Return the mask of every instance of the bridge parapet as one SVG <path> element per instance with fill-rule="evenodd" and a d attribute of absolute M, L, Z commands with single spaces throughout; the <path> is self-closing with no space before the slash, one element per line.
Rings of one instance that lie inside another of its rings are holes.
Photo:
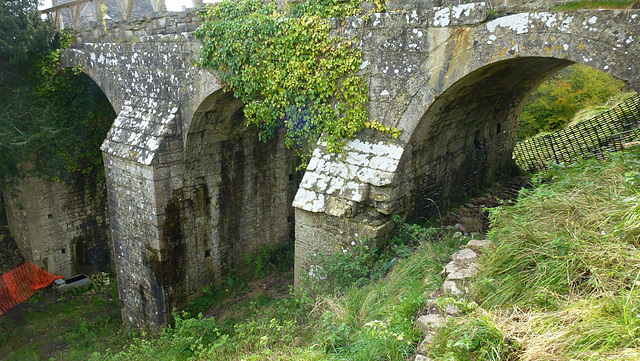
<path fill-rule="evenodd" d="M 509 14 L 521 12 L 553 10 L 556 6 L 565 5 L 569 3 L 580 2 L 584 0 L 487 0 L 486 2 L 493 13 Z M 388 11 L 398 11 L 418 9 L 430 9 L 434 7 L 451 7 L 481 1 L 467 0 L 388 0 L 387 5 Z"/>
<path fill-rule="evenodd" d="M 139 18 L 128 20 L 124 20 L 106 21 L 104 24 L 100 22 L 88 22 L 79 24 L 74 31 L 74 35 L 77 39 L 77 43 L 108 43 L 141 42 L 144 38 L 149 36 L 179 34 L 190 33 L 196 30 L 201 24 L 201 20 L 198 15 L 204 8 L 192 8 L 182 12 L 153 12 Z"/>

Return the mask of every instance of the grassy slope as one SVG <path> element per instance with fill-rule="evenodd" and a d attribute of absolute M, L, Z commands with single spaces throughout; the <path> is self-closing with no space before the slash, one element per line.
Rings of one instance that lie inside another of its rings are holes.
<path fill-rule="evenodd" d="M 94 283 L 90 288 L 68 293 L 60 297 L 50 289 L 39 292 L 28 301 L 12 309 L 0 318 L 0 360 L 56 360 L 85 360 L 90 353 L 110 347 L 122 347 L 127 338 L 122 329 L 120 318 L 120 303 L 117 298 L 116 284 L 100 285 L 99 278 L 94 278 L 98 283 Z"/>
<path fill-rule="evenodd" d="M 443 330 L 439 338 L 439 347 L 432 352 L 437 359 L 468 360 L 640 360 L 640 354 L 640 237 L 640 149 L 615 155 L 610 161 L 586 161 L 570 166 L 553 168 L 538 180 L 538 185 L 533 191 L 523 191 L 517 205 L 491 211 L 494 229 L 489 234 L 498 246 L 495 252 L 484 258 L 478 279 L 473 288 L 475 299 L 482 307 Z M 494 337 L 487 337 L 492 331 Z"/>
<path fill-rule="evenodd" d="M 496 209 L 491 213 L 494 226 L 490 236 L 498 246 L 495 252 L 484 258 L 479 278 L 473 287 L 473 296 L 479 307 L 465 299 L 458 302 L 468 311 L 465 316 L 450 323 L 437 337 L 431 352 L 435 360 L 639 360 L 640 341 L 640 150 L 615 155 L 610 161 L 588 161 L 565 167 L 555 167 L 539 179 L 534 190 L 523 191 L 516 205 Z M 403 226 L 391 249 L 370 270 L 372 250 L 358 245 L 340 256 L 327 259 L 329 272 L 334 272 L 331 283 L 309 284 L 307 291 L 288 298 L 271 298 L 267 293 L 256 293 L 250 298 L 228 306 L 225 319 L 185 316 L 160 335 L 133 335 L 122 331 L 116 304 L 98 290 L 92 294 L 77 295 L 40 309 L 36 298 L 22 320 L 1 318 L 0 358 L 18 360 L 55 357 L 59 360 L 150 360 L 402 360 L 411 356 L 421 338 L 411 323 L 425 305 L 424 293 L 440 287 L 440 272 L 449 255 L 465 240 L 445 237 L 418 226 Z M 369 279 L 383 273 L 391 256 L 399 257 L 399 261 L 386 276 L 375 281 Z M 344 287 L 344 280 L 354 281 L 358 286 Z"/>

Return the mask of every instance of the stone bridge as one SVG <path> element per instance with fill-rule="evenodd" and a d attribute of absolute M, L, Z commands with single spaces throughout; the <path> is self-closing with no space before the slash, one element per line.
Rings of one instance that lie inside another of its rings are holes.
<path fill-rule="evenodd" d="M 169 322 L 171 311 L 202 295 L 203 286 L 223 279 L 232 268 L 241 268 L 245 257 L 266 244 L 281 244 L 295 235 L 296 272 L 309 263 L 313 253 L 333 251 L 367 237 L 381 242 L 394 226 L 391 216 L 430 215 L 511 169 L 518 116 L 530 93 L 554 72 L 578 62 L 608 72 L 640 91 L 640 11 L 523 12 L 492 19 L 484 2 L 430 8 L 411 1 L 415 8 L 398 8 L 363 19 L 355 17 L 334 25 L 334 32 L 360 39 L 363 52 L 362 74 L 369 80 L 371 118 L 403 131 L 397 139 L 368 130 L 347 144 L 344 154 L 328 154 L 320 143 L 301 181 L 294 154 L 284 148 L 282 139 L 265 144 L 258 141 L 256 129 L 246 126 L 240 102 L 222 90 L 215 73 L 193 66 L 202 46 L 192 33 L 199 23 L 196 11 L 174 14 L 150 14 L 143 19 L 79 26 L 76 45 L 63 54 L 63 67 L 78 66 L 102 88 L 118 115 L 102 147 L 107 178 L 109 208 L 120 297 L 124 303 L 123 320 L 137 327 L 157 327 Z"/>

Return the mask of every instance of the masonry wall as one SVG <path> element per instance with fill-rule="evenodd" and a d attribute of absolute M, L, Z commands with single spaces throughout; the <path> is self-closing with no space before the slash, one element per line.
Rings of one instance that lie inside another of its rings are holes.
<path fill-rule="evenodd" d="M 87 43 L 94 42 L 122 42 L 127 41 L 134 42 L 138 42 L 144 37 L 149 36 L 186 33 L 194 31 L 200 25 L 201 21 L 198 15 L 204 8 L 192 8 L 182 12 L 152 12 L 140 17 L 133 17 L 130 21 L 122 20 L 112 20 L 105 23 L 92 21 L 79 24 L 75 32 L 78 42 L 83 42 Z"/>
<path fill-rule="evenodd" d="M 209 283 L 222 280 L 231 268 L 239 273 L 248 269 L 245 255 L 255 255 L 267 245 L 278 247 L 293 238 L 294 222 L 292 203 L 297 187 L 299 177 L 295 170 L 297 163 L 295 152 L 285 148 L 282 133 L 267 143 L 259 141 L 257 128 L 246 125 L 242 103 L 229 93 L 219 91 L 209 97 L 197 112 L 192 122 L 185 149 L 185 185 L 182 191 L 182 230 L 186 245 L 186 268 L 189 281 L 186 294 L 189 300 L 202 295 L 202 288 Z"/>
<path fill-rule="evenodd" d="M 405 156 L 410 172 L 403 178 L 410 182 L 413 213 L 417 216 L 429 216 L 461 200 L 467 195 L 490 184 L 500 178 L 512 174 L 515 168 L 511 154 L 515 145 L 519 114 L 531 92 L 550 75 L 572 63 L 565 60 L 548 58 L 520 58 L 495 63 L 468 75 L 450 88 L 436 100 L 423 117 L 422 125 L 407 148 Z"/>
<path fill-rule="evenodd" d="M 106 195 L 103 189 L 88 191 L 83 188 L 75 189 L 59 183 L 35 177 L 22 178 L 15 186 L 6 186 L 3 191 L 8 221 L 8 227 L 25 259 L 33 262 L 52 273 L 68 277 L 80 273 L 91 273 L 108 270 L 111 266 L 111 236 Z"/>
<path fill-rule="evenodd" d="M 107 178 L 114 247 L 119 295 L 124 307 L 122 311 L 123 320 L 139 328 L 158 322 L 164 323 L 166 310 L 166 293 L 162 286 L 163 277 L 157 273 L 158 263 L 163 261 L 157 240 L 160 238 L 155 195 L 148 189 L 153 189 L 155 184 L 153 168 L 108 155 L 104 156 Z"/>
<path fill-rule="evenodd" d="M 513 13 L 527 11 L 541 11 L 553 9 L 556 6 L 574 2 L 578 2 L 582 0 L 486 0 L 482 1 L 478 0 L 389 0 L 387 4 L 388 11 L 416 9 L 430 9 L 434 7 L 446 7 L 472 3 L 478 3 L 483 2 L 493 11 L 500 13 Z"/>
<path fill-rule="evenodd" d="M 122 108 L 102 146 L 114 243 L 114 249 L 119 293 L 124 305 L 122 312 L 123 320 L 139 329 L 157 328 L 168 322 L 173 308 L 183 294 L 185 285 L 184 260 L 184 243 L 180 235 L 179 207 L 175 206 L 174 191 L 182 186 L 182 147 L 181 124 L 177 116 L 178 108 L 173 103 L 156 99 L 132 97 Z"/>

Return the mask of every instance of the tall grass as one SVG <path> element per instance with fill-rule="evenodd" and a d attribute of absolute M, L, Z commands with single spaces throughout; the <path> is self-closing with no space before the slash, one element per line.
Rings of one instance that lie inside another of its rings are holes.
<path fill-rule="evenodd" d="M 556 166 L 537 178 L 533 189 L 521 191 L 517 204 L 495 209 L 490 212 L 493 228 L 489 235 L 497 245 L 496 251 L 483 257 L 477 281 L 472 287 L 473 295 L 482 308 L 467 316 L 442 331 L 444 335 L 449 335 L 449 343 L 440 343 L 442 350 L 433 352 L 433 356 L 454 360 L 483 359 L 470 357 L 459 357 L 460 345 L 465 345 L 464 340 L 477 340 L 478 350 L 497 350 L 484 359 L 529 361 L 560 360 L 640 360 L 640 168 L 640 149 L 617 154 L 607 161 L 589 160 L 565 167 Z M 467 325 L 479 323 L 494 331 L 492 340 L 473 338 L 476 332 Z M 520 347 L 507 348 L 514 343 Z"/>
<path fill-rule="evenodd" d="M 598 294 L 620 294 L 626 287 L 634 282 L 635 274 L 640 268 L 640 255 L 637 236 L 639 223 L 638 208 L 640 197 L 637 186 L 640 157 L 637 151 L 618 155 L 608 162 L 589 161 L 567 166 L 555 166 L 537 180 L 538 186 L 532 191 L 523 190 L 516 206 L 494 209 L 490 214 L 493 226 L 490 237 L 500 241 L 498 248 L 483 264 L 480 279 L 475 288 L 475 293 L 485 307 L 493 307 L 499 305 L 513 305 L 522 308 L 542 307 L 552 309 L 560 302 L 577 295 Z"/>
<path fill-rule="evenodd" d="M 400 231 L 387 250 L 381 254 L 363 243 L 324 258 L 322 267 L 333 279 L 316 278 L 289 298 L 272 300 L 257 295 L 250 300 L 231 306 L 227 313 L 232 314 L 233 318 L 222 320 L 185 315 L 176 317 L 176 324 L 158 336 L 139 337 L 123 350 L 94 353 L 92 360 L 310 360 L 403 360 L 414 354 L 421 335 L 412 327 L 415 316 L 425 305 L 424 293 L 441 287 L 440 271 L 451 253 L 465 240 L 460 237 L 443 236 L 432 230 L 413 225 L 400 227 Z M 389 260 L 394 257 L 398 260 L 389 271 Z"/>

